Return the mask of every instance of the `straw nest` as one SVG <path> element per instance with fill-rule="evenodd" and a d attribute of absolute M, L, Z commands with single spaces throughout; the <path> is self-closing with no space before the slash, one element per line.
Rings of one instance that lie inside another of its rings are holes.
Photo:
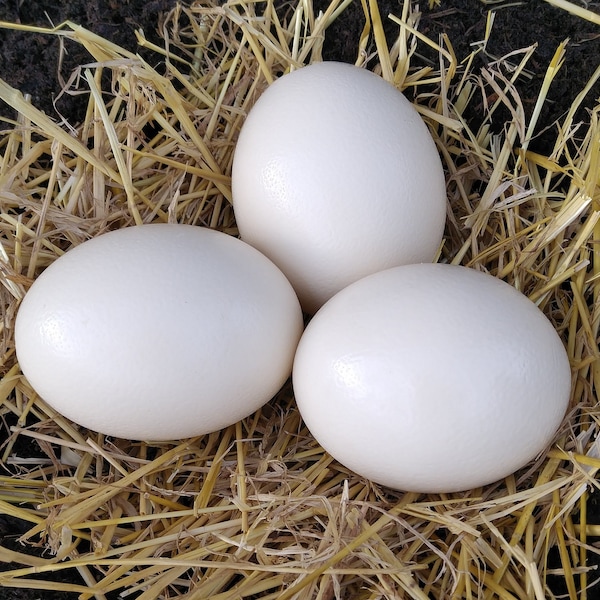
<path fill-rule="evenodd" d="M 69 93 L 87 94 L 89 109 L 81 127 L 55 123 L 0 80 L 0 97 L 20 113 L 16 122 L 4 122 L 0 140 L 0 267 L 2 308 L 0 408 L 2 417 L 0 511 L 31 524 L 21 542 L 46 549 L 42 555 L 0 547 L 0 561 L 13 564 L 0 574 L 0 586 L 76 591 L 81 599 L 110 597 L 219 599 L 530 598 L 541 600 L 552 595 L 546 583 L 553 573 L 562 577 L 570 598 L 587 598 L 586 588 L 597 577 L 585 566 L 597 529 L 586 521 L 586 500 L 599 467 L 598 424 L 600 293 L 600 146 L 599 105 L 592 106 L 584 123 L 573 118 L 600 74 L 600 67 L 559 124 L 538 123 L 538 117 L 566 49 L 561 44 L 547 71 L 533 115 L 526 121 L 517 85 L 535 49 L 520 49 L 476 72 L 471 66 L 474 54 L 484 50 L 485 40 L 467 57 L 455 57 L 449 38 L 436 43 L 418 32 L 419 15 L 405 2 L 398 16 L 380 16 L 376 2 L 363 1 L 366 23 L 357 45 L 357 65 L 366 64 L 400 88 L 409 91 L 436 140 L 447 172 L 449 219 L 440 261 L 464 264 L 506 280 L 533 299 L 553 322 L 568 350 L 574 374 L 571 407 L 551 447 L 521 471 L 494 484 L 461 494 L 421 495 L 386 490 L 347 471 L 320 448 L 302 424 L 289 386 L 260 411 L 225 431 L 181 442 L 150 444 L 107 438 L 69 423 L 37 397 L 18 369 L 12 339 L 16 309 L 37 274 L 71 247 L 111 229 L 158 221 L 198 224 L 236 234 L 229 178 L 234 143 L 246 114 L 261 92 L 280 74 L 320 59 L 327 28 L 352 0 L 333 0 L 325 12 L 317 14 L 310 0 L 280 4 L 233 0 L 223 5 L 210 0 L 172 11 L 165 23 L 165 47 L 154 47 L 162 73 L 134 55 L 69 22 L 47 33 L 82 43 L 93 58 L 72 76 Z M 527 149 L 534 136 L 548 124 L 557 133 L 553 149 L 544 157 Z M 414 68 L 414 55 L 426 46 L 440 57 L 436 67 Z M 43 458 L 26 458 L 16 451 L 26 439 L 40 446 Z M 485 107 L 480 123 L 472 129 L 463 115 L 478 103 Z M 389 46 L 382 31 L 385 18 L 393 22 L 398 36 Z M 54 581 L 52 573 L 70 570 L 80 584 Z M 510 116 L 499 134 L 489 128 L 501 110 Z"/>

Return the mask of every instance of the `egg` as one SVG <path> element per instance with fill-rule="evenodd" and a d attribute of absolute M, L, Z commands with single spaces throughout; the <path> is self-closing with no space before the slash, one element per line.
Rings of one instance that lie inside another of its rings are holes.
<path fill-rule="evenodd" d="M 397 265 L 432 261 L 439 249 L 445 225 L 446 197 L 443 169 L 434 141 L 417 111 L 401 92 L 376 74 L 364 69 L 338 62 L 322 62 L 301 68 L 283 76 L 270 85 L 250 110 L 237 141 L 232 168 L 232 192 L 234 212 L 242 239 L 257 248 L 277 264 L 292 283 L 306 312 L 313 313 L 328 299 L 347 285 L 369 274 Z"/>
<path fill-rule="evenodd" d="M 20 305 L 15 326 L 16 352 L 24 375 L 40 396 L 58 412 L 84 427 L 109 435 L 136 440 L 170 440 L 199 435 L 221 429 L 244 418 L 270 400 L 290 375 L 295 349 L 303 328 L 302 310 L 292 287 L 278 268 L 255 249 L 236 238 L 214 230 L 187 225 L 153 224 L 131 227 L 106 233 L 76 246 L 51 264 L 35 281 Z"/>
<path fill-rule="evenodd" d="M 338 293 L 312 318 L 299 344 L 293 368 L 293 384 L 298 407 L 306 425 L 325 450 L 349 469 L 373 481 L 395 489 L 416 492 L 452 492 L 475 488 L 501 479 L 527 464 L 550 444 L 569 404 L 572 374 L 566 352 L 556 330 L 533 302 L 505 282 L 469 268 L 437 264 L 416 264 L 393 268 L 364 278 Z"/>

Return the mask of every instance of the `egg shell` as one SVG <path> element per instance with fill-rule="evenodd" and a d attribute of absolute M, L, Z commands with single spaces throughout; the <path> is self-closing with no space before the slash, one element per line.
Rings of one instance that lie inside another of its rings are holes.
<path fill-rule="evenodd" d="M 272 259 L 286 275 L 296 290 L 305 311 L 313 313 L 336 292 L 366 275 L 397 265 L 432 261 L 440 245 L 444 229 L 446 210 L 445 182 L 440 158 L 428 129 L 413 106 L 398 89 L 370 71 L 343 63 L 323 62 L 310 65 L 283 76 L 272 84 L 256 102 L 243 125 L 236 146 L 232 170 L 233 205 L 241 237 Z"/>
<path fill-rule="evenodd" d="M 172 440 L 216 431 L 247 416 L 271 399 L 289 376 L 295 350 L 303 328 L 302 310 L 291 285 L 277 267 L 259 252 L 238 239 L 210 229 L 186 225 L 156 224 L 132 227 L 107 233 L 74 247 L 48 267 L 33 284 L 20 306 L 16 322 L 16 351 L 22 371 L 38 394 L 59 413 L 90 429 L 126 439 Z"/>
<path fill-rule="evenodd" d="M 338 293 L 311 320 L 300 342 L 293 367 L 293 385 L 300 412 L 310 431 L 327 451 L 348 468 L 369 479 L 392 488 L 417 492 L 453 492 L 485 485 L 513 473 L 545 449 L 554 436 L 568 407 L 571 385 L 570 365 L 563 344 L 548 319 L 529 299 L 503 281 L 468 268 L 436 264 L 420 264 L 396 267 L 367 277 Z"/>

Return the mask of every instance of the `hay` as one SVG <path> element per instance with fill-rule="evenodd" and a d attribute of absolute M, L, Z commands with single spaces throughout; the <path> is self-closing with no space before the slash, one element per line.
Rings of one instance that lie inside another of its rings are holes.
<path fill-rule="evenodd" d="M 281 6 L 233 0 L 219 7 L 213 0 L 174 10 L 164 24 L 165 48 L 151 47 L 140 32 L 139 43 L 155 50 L 165 72 L 71 22 L 44 32 L 84 44 L 93 58 L 70 79 L 71 90 L 88 93 L 88 111 L 82 126 L 58 125 L 31 105 L 21 94 L 0 81 L 0 97 L 19 111 L 17 122 L 5 121 L 0 139 L 0 292 L 2 309 L 0 406 L 5 440 L 0 450 L 5 475 L 0 478 L 0 512 L 31 523 L 21 542 L 47 549 L 41 558 L 0 546 L 0 561 L 14 564 L 0 574 L 0 586 L 78 592 L 82 600 L 115 594 L 147 600 L 179 597 L 187 600 L 377 598 L 549 598 L 547 578 L 554 573 L 563 578 L 570 598 L 587 598 L 586 587 L 599 577 L 585 565 L 599 527 L 587 524 L 586 499 L 600 467 L 598 389 L 600 378 L 598 331 L 600 324 L 600 193 L 600 105 L 594 105 L 585 124 L 573 117 L 600 75 L 600 67 L 556 129 L 555 145 L 545 157 L 528 149 L 543 125 L 538 118 L 564 54 L 562 45 L 550 65 L 532 119 L 526 120 L 516 81 L 528 73 L 533 48 L 520 49 L 476 72 L 472 67 L 474 54 L 485 50 L 485 39 L 469 57 L 455 57 L 449 38 L 433 41 L 418 32 L 418 16 L 405 1 L 400 15 L 389 17 L 398 29 L 395 43 L 388 47 L 376 2 L 363 0 L 366 23 L 357 45 L 357 65 L 372 59 L 374 70 L 412 94 L 437 143 L 447 169 L 450 216 L 440 260 L 468 265 L 501 277 L 531 297 L 552 321 L 568 349 L 574 373 L 572 404 L 554 443 L 532 463 L 503 481 L 461 494 L 421 495 L 389 491 L 355 476 L 322 451 L 300 421 L 289 386 L 258 413 L 221 432 L 177 443 L 132 443 L 80 430 L 38 399 L 20 372 L 14 356 L 13 327 L 17 306 L 36 276 L 70 247 L 112 229 L 156 221 L 191 223 L 237 234 L 230 202 L 230 172 L 233 147 L 245 114 L 268 84 L 282 73 L 320 59 L 327 28 L 351 1 L 333 0 L 324 13 L 316 13 L 311 0 Z M 424 45 L 439 55 L 439 66 L 416 69 L 410 61 Z M 22 458 L 16 450 L 25 439 L 40 446 L 45 458 Z M 464 115 L 479 102 L 485 108 L 483 121 L 472 129 Z M 80 585 L 52 580 L 51 574 L 66 570 L 79 572 Z M 510 115 L 501 133 L 493 133 L 501 110 Z M 552 551 L 559 555 L 558 568 L 549 562 Z"/>

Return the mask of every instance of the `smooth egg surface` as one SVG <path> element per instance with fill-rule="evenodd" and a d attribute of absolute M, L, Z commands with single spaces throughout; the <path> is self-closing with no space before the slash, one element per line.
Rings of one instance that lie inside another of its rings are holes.
<path fill-rule="evenodd" d="M 55 410 L 79 424 L 101 433 L 129 439 L 156 440 L 178 439 L 219 430 L 247 416 L 271 399 L 289 376 L 296 347 L 303 328 L 301 307 L 291 285 L 278 268 L 258 251 L 238 239 L 210 229 L 186 225 L 154 224 L 127 228 L 107 233 L 74 247 L 48 267 L 33 284 L 21 304 L 16 321 L 16 351 L 21 368 L 34 389 Z"/>
<path fill-rule="evenodd" d="M 434 141 L 417 111 L 400 91 L 373 72 L 344 63 L 322 61 L 283 76 L 268 87 L 250 111 L 237 141 L 232 170 L 233 206 L 242 239 L 259 249 L 278 265 L 292 283 L 306 312 L 313 313 L 339 290 L 364 276 L 396 265 L 432 261 L 440 245 L 445 225 L 446 197 L 443 169 Z"/>
<path fill-rule="evenodd" d="M 293 385 L 298 406 L 306 425 L 324 449 L 348 468 L 369 479 L 395 489 L 417 492 L 451 492 L 474 488 L 501 479 L 527 464 L 552 441 L 568 407 L 571 387 L 571 373 L 566 351 L 555 329 L 536 305 L 508 284 L 489 275 L 464 267 L 436 264 L 417 264 L 393 268 L 364 278 L 338 293 L 312 318 L 300 342 L 293 367 Z"/>

